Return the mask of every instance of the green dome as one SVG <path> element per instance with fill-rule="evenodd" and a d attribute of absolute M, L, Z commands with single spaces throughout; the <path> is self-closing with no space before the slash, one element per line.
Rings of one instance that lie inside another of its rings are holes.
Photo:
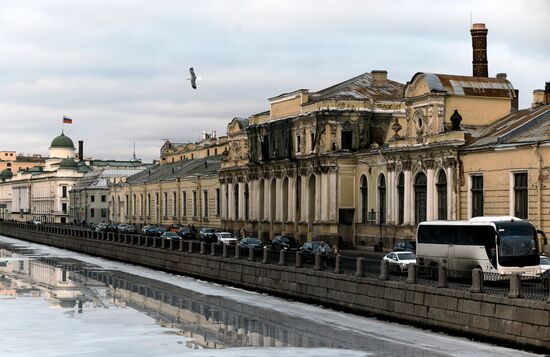
<path fill-rule="evenodd" d="M 0 172 L 0 180 L 3 181 L 8 180 L 6 179 L 11 179 L 13 176 L 13 172 L 12 174 L 11 169 L 7 168 Z"/>
<path fill-rule="evenodd" d="M 78 169 L 78 163 L 72 158 L 64 158 L 59 164 L 59 168 L 72 169 Z"/>
<path fill-rule="evenodd" d="M 73 141 L 62 132 L 61 135 L 60 135 L 53 139 L 52 143 L 51 144 L 51 148 L 70 148 L 74 149 L 74 145 Z"/>

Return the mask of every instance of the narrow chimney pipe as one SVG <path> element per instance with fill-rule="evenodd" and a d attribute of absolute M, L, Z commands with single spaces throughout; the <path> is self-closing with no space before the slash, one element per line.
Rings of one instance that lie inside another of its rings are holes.
<path fill-rule="evenodd" d="M 487 47 L 487 36 L 488 30 L 483 23 L 476 23 L 472 25 L 471 32 L 472 39 L 473 57 L 473 77 L 488 77 L 488 70 Z"/>
<path fill-rule="evenodd" d="M 85 160 L 84 159 L 83 148 L 83 140 L 79 140 L 78 143 L 79 147 L 79 151 L 78 153 L 80 162 L 81 161 Z"/>

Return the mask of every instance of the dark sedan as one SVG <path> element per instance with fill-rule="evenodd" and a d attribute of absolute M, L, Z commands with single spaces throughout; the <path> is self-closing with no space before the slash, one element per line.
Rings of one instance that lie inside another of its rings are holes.
<path fill-rule="evenodd" d="M 314 263 L 316 254 L 319 253 L 322 257 L 327 265 L 332 266 L 334 265 L 336 254 L 334 250 L 326 243 L 322 241 L 312 241 L 304 243 L 300 251 L 302 252 L 303 262 L 306 263 Z"/>
<path fill-rule="evenodd" d="M 274 250 L 295 250 L 299 248 L 299 244 L 297 240 L 295 238 L 287 236 L 277 236 L 272 240 L 271 244 L 271 248 Z"/>
<path fill-rule="evenodd" d="M 255 252 L 256 251 L 260 251 L 264 248 L 264 244 L 261 240 L 254 238 L 242 238 L 239 242 L 238 244 L 242 252 L 243 251 L 248 251 L 249 248 L 253 248 Z"/>

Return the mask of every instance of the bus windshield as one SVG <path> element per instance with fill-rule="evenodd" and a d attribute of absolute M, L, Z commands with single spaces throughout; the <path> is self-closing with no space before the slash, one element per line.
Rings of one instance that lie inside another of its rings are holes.
<path fill-rule="evenodd" d="M 537 245 L 537 238 L 535 230 L 533 226 L 527 223 L 519 222 L 496 222 L 497 232 L 499 238 L 498 255 L 498 261 L 501 266 L 533 266 L 539 264 L 539 255 Z"/>

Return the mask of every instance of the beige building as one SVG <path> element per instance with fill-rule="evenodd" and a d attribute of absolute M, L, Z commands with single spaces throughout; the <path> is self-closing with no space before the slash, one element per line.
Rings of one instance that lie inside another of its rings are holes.
<path fill-rule="evenodd" d="M 21 221 L 38 220 L 43 222 L 60 223 L 69 223 L 69 190 L 90 168 L 82 162 L 75 161 L 75 149 L 72 140 L 62 133 L 52 140 L 49 150 L 49 156 L 45 161 L 45 166 L 34 166 L 28 169 L 22 170 L 14 174 L 5 170 L 0 173 L 0 204 L 3 219 L 12 219 Z"/>
<path fill-rule="evenodd" d="M 204 130 L 201 135 L 201 140 L 197 142 L 181 143 L 172 142 L 167 139 L 160 150 L 160 163 L 162 164 L 173 163 L 178 161 L 198 159 L 213 156 L 222 155 L 227 149 L 227 136 L 217 137 L 216 135 L 216 131 L 212 131 L 212 133 L 206 133 Z"/>
<path fill-rule="evenodd" d="M 354 216 L 354 202 L 349 193 L 353 188 L 354 156 L 357 151 L 379 148 L 385 141 L 393 117 L 404 117 L 405 113 L 401 101 L 404 85 L 388 79 L 386 71 L 371 71 L 315 93 L 304 89 L 269 98 L 270 110 L 249 117 L 248 123 L 235 119 L 228 125 L 229 147 L 228 154 L 220 174 L 222 197 L 222 218 L 225 228 L 236 232 L 244 226 L 250 234 L 269 239 L 278 234 L 291 234 L 303 240 L 314 238 L 318 239 L 337 240 L 339 235 L 348 239 L 353 234 Z"/>
<path fill-rule="evenodd" d="M 415 239 L 417 224 L 422 221 L 466 219 L 481 215 L 512 215 L 528 219 L 541 229 L 549 229 L 550 195 L 545 181 L 550 163 L 546 148 L 550 135 L 548 130 L 550 86 L 534 92 L 533 108 L 517 111 L 518 93 L 503 73 L 489 78 L 486 47 L 487 30 L 483 24 L 474 24 L 472 30 L 473 58 L 473 76 L 416 73 L 406 85 L 388 80 L 384 71 L 373 71 L 317 92 L 299 90 L 271 98 L 269 111 L 250 116 L 246 129 L 234 121 L 228 126 L 229 152 L 220 172 L 222 196 L 222 220 L 226 228 L 235 231 L 244 226 L 253 234 L 265 239 L 278 234 L 289 234 L 301 239 L 323 239 L 356 246 L 380 244 L 390 248 L 396 239 Z M 246 134 L 248 145 L 241 143 Z"/>
<path fill-rule="evenodd" d="M 7 169 L 13 173 L 15 173 L 21 170 L 29 169 L 35 166 L 45 166 L 45 158 L 38 154 L 30 155 L 18 154 L 14 151 L 0 151 L 0 172 L 1 172 Z"/>
<path fill-rule="evenodd" d="M 111 185 L 109 203 L 110 221 L 117 223 L 131 223 L 139 226 L 148 224 L 163 225 L 175 224 L 188 225 L 193 225 L 197 227 L 220 227 L 220 192 L 218 176 L 218 171 L 220 167 L 221 155 L 198 159 L 177 161 L 173 163 L 158 164 L 128 178 L 117 180 Z"/>

